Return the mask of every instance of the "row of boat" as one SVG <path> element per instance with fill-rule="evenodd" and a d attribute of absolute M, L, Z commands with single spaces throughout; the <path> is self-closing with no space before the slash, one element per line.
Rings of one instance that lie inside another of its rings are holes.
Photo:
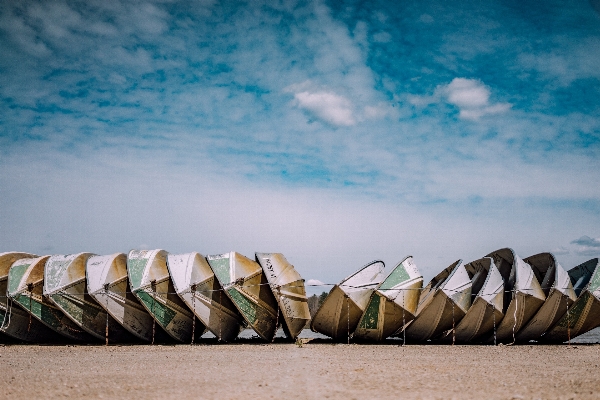
<path fill-rule="evenodd" d="M 310 319 L 307 298 L 302 278 L 281 253 L 256 253 L 255 261 L 235 252 L 205 257 L 198 253 L 170 254 L 163 250 L 133 250 L 127 255 L 121 253 L 103 256 L 86 253 L 68 255 L 38 256 L 26 253 L 12 252 L 0 253 L 0 297 L 0 332 L 15 339 L 30 342 L 62 342 L 67 341 L 90 342 L 101 340 L 114 343 L 149 342 L 192 342 L 209 330 L 220 340 L 229 341 L 235 339 L 243 328 L 250 327 L 264 340 L 272 340 L 280 324 L 289 338 L 295 339 Z"/>
<path fill-rule="evenodd" d="M 552 343 L 565 342 L 600 325 L 600 270 L 598 257 L 566 271 L 551 253 L 541 253 L 522 260 L 512 249 L 504 248 L 493 252 L 482 258 L 465 264 L 459 259 L 437 275 L 423 288 L 423 278 L 415 266 L 411 256 L 400 262 L 387 276 L 383 272 L 383 261 L 372 262 L 334 287 L 312 320 L 311 329 L 339 340 L 349 339 L 371 341 L 379 341 L 390 336 L 401 336 L 405 343 L 431 341 L 458 343 L 507 343 L 537 341 Z"/>
<path fill-rule="evenodd" d="M 401 337 L 405 343 L 432 341 L 460 343 L 526 342 L 532 340 L 547 342 L 565 342 L 600 325 L 600 261 L 595 258 L 566 271 L 551 253 L 541 253 L 522 260 L 512 249 L 503 248 L 465 265 L 460 259 L 439 273 L 426 285 L 411 256 L 407 257 L 386 274 L 383 261 L 371 262 L 333 287 L 311 320 L 304 281 L 294 267 L 280 253 L 256 253 L 254 261 L 236 252 L 203 257 L 200 253 L 171 254 L 163 250 L 139 250 L 103 256 L 88 253 L 46 256 L 15 252 L 0 253 L 0 333 L 17 340 L 31 342 L 92 342 L 101 340 L 114 343 L 155 342 L 190 343 L 209 331 L 221 341 L 232 341 L 245 328 L 252 328 L 263 340 L 272 341 L 280 325 L 288 338 L 295 339 L 309 322 L 312 330 L 338 340 L 380 341 L 391 336 Z"/>

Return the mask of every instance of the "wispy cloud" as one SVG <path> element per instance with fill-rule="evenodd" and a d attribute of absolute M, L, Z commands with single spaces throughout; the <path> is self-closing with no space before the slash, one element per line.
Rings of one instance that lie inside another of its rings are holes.
<path fill-rule="evenodd" d="M 459 108 L 459 117 L 462 119 L 476 121 L 485 116 L 506 113 L 512 106 L 508 103 L 494 103 L 490 102 L 491 93 L 490 88 L 477 79 L 458 78 L 454 78 L 450 83 L 438 86 L 432 96 L 409 96 L 408 98 L 411 103 L 418 106 L 422 106 L 439 102 L 445 102 Z"/>
<path fill-rule="evenodd" d="M 460 110 L 459 115 L 462 119 L 477 120 L 482 116 L 503 113 L 510 109 L 510 104 L 506 103 L 502 103 L 490 104 L 490 89 L 478 80 L 461 78 L 455 78 L 448 85 L 438 88 L 440 92 L 450 104 L 457 106 Z"/>
<path fill-rule="evenodd" d="M 576 244 L 581 246 L 590 247 L 600 248 L 600 239 L 595 238 L 591 238 L 588 236 L 583 236 L 571 242 L 572 244 Z"/>

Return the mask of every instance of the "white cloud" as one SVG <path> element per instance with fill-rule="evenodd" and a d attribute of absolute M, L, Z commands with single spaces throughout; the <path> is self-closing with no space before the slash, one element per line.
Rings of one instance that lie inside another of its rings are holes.
<path fill-rule="evenodd" d="M 325 283 L 317 279 L 308 279 L 305 283 L 305 285 L 310 286 L 320 286 L 325 285 Z"/>
<path fill-rule="evenodd" d="M 460 109 L 459 117 L 463 119 L 473 120 L 477 120 L 483 116 L 504 113 L 510 109 L 511 105 L 507 103 L 490 103 L 490 89 L 479 80 L 460 78 L 454 78 L 449 84 L 438 88 L 438 92 L 446 101 Z"/>
<path fill-rule="evenodd" d="M 388 117 L 394 117 L 398 116 L 398 111 L 390 104 L 386 102 L 379 102 L 373 105 L 359 105 L 350 100 L 348 96 L 342 95 L 331 89 L 320 87 L 310 81 L 306 81 L 302 83 L 291 85 L 285 88 L 283 92 L 293 93 L 294 97 L 293 105 L 308 113 L 311 117 L 315 118 L 335 127 L 346 127 L 355 125 L 367 119 L 382 119 Z"/>
<path fill-rule="evenodd" d="M 333 92 L 323 91 L 309 92 L 311 91 L 302 91 L 294 94 L 295 103 L 298 107 L 303 109 L 320 119 L 334 126 L 351 126 L 356 124 L 356 120 L 354 117 L 353 106 L 350 100 Z"/>
<path fill-rule="evenodd" d="M 491 91 L 489 87 L 484 84 L 480 81 L 475 79 L 459 78 L 455 78 L 448 84 L 437 87 L 433 95 L 410 95 L 406 96 L 407 101 L 411 104 L 418 107 L 423 107 L 432 104 L 443 102 L 453 105 L 459 109 L 459 117 L 462 119 L 475 121 L 485 116 L 505 113 L 511 108 L 511 104 L 507 103 L 494 103 L 490 102 Z"/>

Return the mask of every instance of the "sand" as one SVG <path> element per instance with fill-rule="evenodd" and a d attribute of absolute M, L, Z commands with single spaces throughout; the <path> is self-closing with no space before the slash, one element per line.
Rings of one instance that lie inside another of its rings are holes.
<path fill-rule="evenodd" d="M 600 345 L 552 346 L 533 345 L 505 346 L 378 345 L 334 344 L 314 340 L 300 347 L 289 343 L 261 344 L 257 343 L 161 346 L 64 346 L 0 345 L 0 385 L 2 398 L 20 399 L 43 398 L 136 398 L 159 399 L 217 398 L 224 399 L 255 398 L 328 398 L 332 399 L 387 398 L 407 398 L 572 399 L 590 399 L 600 397 Z"/>

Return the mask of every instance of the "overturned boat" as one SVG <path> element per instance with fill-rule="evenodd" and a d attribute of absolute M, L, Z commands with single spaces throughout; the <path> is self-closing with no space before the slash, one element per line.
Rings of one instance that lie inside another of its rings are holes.
<path fill-rule="evenodd" d="M 98 339 L 113 342 L 126 342 L 131 341 L 132 337 L 122 326 L 111 317 L 107 313 L 88 293 L 86 283 L 86 262 L 94 254 L 88 253 L 80 253 L 68 255 L 53 255 L 46 262 L 44 277 L 44 295 L 68 317 L 83 330 Z"/>
<path fill-rule="evenodd" d="M 383 273 L 385 265 L 382 261 L 376 260 L 368 264 L 333 287 L 323 302 L 312 320 L 311 329 L 316 332 L 329 336 L 335 340 L 347 339 L 356 329 L 373 293 L 379 286 L 383 279 Z"/>
<path fill-rule="evenodd" d="M 8 288 L 8 276 L 10 268 L 14 263 L 22 259 L 39 257 L 33 254 L 17 252 L 0 253 L 0 332 L 12 338 L 22 341 L 40 343 L 61 341 L 63 337 L 44 325 L 36 319 L 32 318 L 29 313 L 18 306 L 13 307 L 7 294 Z"/>
<path fill-rule="evenodd" d="M 262 339 L 270 341 L 274 338 L 278 325 L 278 307 L 277 302 L 269 286 L 266 276 L 258 263 L 236 252 L 231 252 L 223 254 L 208 256 L 207 260 L 219 282 L 247 323 Z"/>
<path fill-rule="evenodd" d="M 550 327 L 554 326 L 573 304 L 577 298 L 568 273 L 562 267 L 551 253 L 541 253 L 524 259 L 532 268 L 537 278 L 546 297 L 545 302 L 522 330 L 520 330 L 516 337 L 517 341 L 525 342 L 532 340 L 536 340 L 544 334 Z"/>
<path fill-rule="evenodd" d="M 390 273 L 383 281 L 377 290 L 373 293 L 353 335 L 355 339 L 367 341 L 380 341 L 393 334 L 415 318 L 416 311 L 423 282 L 423 278 L 413 261 L 412 256 L 408 256 L 394 267 Z"/>
<path fill-rule="evenodd" d="M 576 296 L 579 297 L 590 281 L 594 275 L 597 265 L 596 259 L 591 259 L 577 266 L 572 268 L 567 272 L 569 276 L 575 292 Z"/>
<path fill-rule="evenodd" d="M 44 279 L 44 268 L 50 256 L 44 256 L 36 258 L 26 258 L 20 259 L 13 263 L 9 271 L 8 280 L 8 296 L 23 309 L 29 313 L 31 317 L 36 319 L 52 330 L 71 340 L 90 342 L 96 341 L 96 338 L 88 333 L 76 324 L 67 316 L 52 302 L 47 297 L 43 295 Z"/>
<path fill-rule="evenodd" d="M 502 342 L 514 342 L 518 333 L 537 312 L 544 303 L 546 297 L 530 265 L 524 261 L 509 248 L 503 248 L 487 255 L 487 257 L 491 257 L 502 275 L 505 283 L 504 316 L 497 329 L 496 334 L 497 341 Z"/>
<path fill-rule="evenodd" d="M 406 340 L 416 342 L 429 340 L 454 327 L 466 314 L 471 304 L 471 295 L 472 281 L 461 260 L 458 260 L 433 278 L 423 290 L 421 294 L 415 318 L 402 333 Z"/>
<path fill-rule="evenodd" d="M 485 338 L 500 322 L 504 316 L 503 312 L 504 290 L 504 281 L 500 272 L 496 267 L 493 260 L 489 257 L 485 257 L 469 263 L 464 266 L 471 279 L 472 283 L 471 296 L 474 300 L 465 315 L 455 327 L 454 332 L 448 331 L 444 339 L 445 342 L 455 341 L 461 343 L 476 342 Z"/>
<path fill-rule="evenodd" d="M 279 309 L 283 317 L 283 327 L 284 331 L 289 338 L 296 339 L 302 330 L 311 319 L 308 304 L 304 281 L 293 265 L 289 263 L 283 255 L 279 253 L 255 253 L 256 261 L 261 265 L 270 287 L 277 301 Z"/>
<path fill-rule="evenodd" d="M 576 287 L 580 288 L 582 283 L 587 280 L 588 283 L 581 289 L 579 296 L 561 319 L 546 333 L 540 339 L 540 341 L 557 343 L 558 342 L 566 342 L 571 338 L 580 335 L 600 326 L 600 263 L 598 258 L 593 258 L 569 271 L 572 280 Z M 590 275 L 589 271 L 593 271 Z"/>
<path fill-rule="evenodd" d="M 169 336 L 180 342 L 190 342 L 200 337 L 206 328 L 200 321 L 195 321 L 196 317 L 176 293 L 167 266 L 167 251 L 158 249 L 156 250 L 130 250 L 127 259 L 127 266 L 130 288 L 133 293 L 150 314 L 154 320 Z"/>
<path fill-rule="evenodd" d="M 196 252 L 178 255 L 168 254 L 167 259 L 167 265 L 175 290 L 180 297 L 199 319 L 219 340 L 230 341 L 236 338 L 242 328 L 243 318 L 227 295 L 223 293 L 223 289 L 216 278 L 205 257 Z"/>
<path fill-rule="evenodd" d="M 149 342 L 153 340 L 153 319 L 129 288 L 127 270 L 127 257 L 122 252 L 110 255 L 92 256 L 87 260 L 86 267 L 87 289 L 89 293 L 104 309 L 113 318 L 130 333 L 137 338 Z M 156 341 L 161 342 L 170 341 L 169 337 L 160 326 L 155 328 Z"/>

